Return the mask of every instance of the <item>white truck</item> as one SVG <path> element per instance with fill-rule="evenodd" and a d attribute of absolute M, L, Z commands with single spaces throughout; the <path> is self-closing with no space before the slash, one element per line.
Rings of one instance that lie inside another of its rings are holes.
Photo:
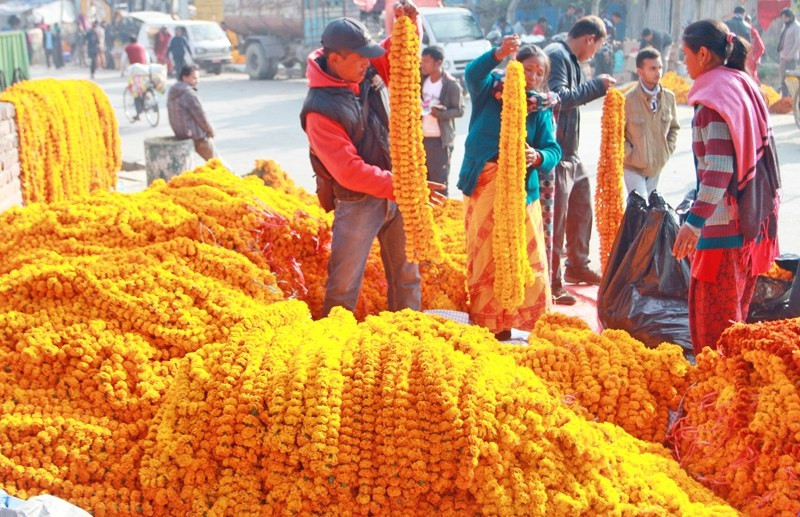
<path fill-rule="evenodd" d="M 473 14 L 468 9 L 452 7 L 423 7 L 420 11 L 423 27 L 422 46 L 440 46 L 444 51 L 445 58 L 443 66 L 445 71 L 462 80 L 466 65 L 471 61 L 491 49 L 491 44 L 485 37 Z"/>

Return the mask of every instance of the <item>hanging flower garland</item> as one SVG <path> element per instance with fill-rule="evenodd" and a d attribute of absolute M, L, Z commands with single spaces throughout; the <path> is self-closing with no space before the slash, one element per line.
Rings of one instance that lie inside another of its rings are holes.
<path fill-rule="evenodd" d="M 605 96 L 603 111 L 601 133 L 601 147 L 597 175 L 597 189 L 595 199 L 595 214 L 600 241 L 600 252 L 601 268 L 604 272 L 608 262 L 619 225 L 624 215 L 625 191 L 623 180 L 625 110 L 625 96 L 616 89 L 610 89 Z"/>
<path fill-rule="evenodd" d="M 420 53 L 420 42 L 416 28 L 408 16 L 402 16 L 395 21 L 392 36 L 392 49 L 390 53 L 390 150 L 394 179 L 395 197 L 403 219 L 406 238 L 406 255 L 408 260 L 414 262 L 428 261 L 438 263 L 442 261 L 442 248 L 433 226 L 433 211 L 429 203 L 429 190 L 427 184 L 427 171 L 421 124 Z"/>
<path fill-rule="evenodd" d="M 527 256 L 525 200 L 526 194 L 525 186 L 526 164 L 525 152 L 526 132 L 526 118 L 525 79 L 522 65 L 514 59 L 507 64 L 505 83 L 503 91 L 497 179 L 494 206 L 494 222 L 492 240 L 495 265 L 494 292 L 503 308 L 511 310 L 523 303 L 525 286 L 533 284 L 534 276 Z"/>
<path fill-rule="evenodd" d="M 14 103 L 19 141 L 20 176 L 24 203 L 29 204 L 35 202 L 53 202 L 86 194 L 96 189 L 108 191 L 115 188 L 117 174 L 121 166 L 121 146 L 116 117 L 106 94 L 93 82 L 82 80 L 41 79 L 16 83 L 0 95 L 0 101 Z"/>

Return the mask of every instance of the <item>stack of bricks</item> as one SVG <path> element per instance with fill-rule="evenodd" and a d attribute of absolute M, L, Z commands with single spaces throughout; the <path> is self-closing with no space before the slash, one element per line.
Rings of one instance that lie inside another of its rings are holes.
<path fill-rule="evenodd" d="M 21 206 L 23 202 L 20 175 L 20 169 L 17 125 L 15 119 L 15 109 L 12 103 L 0 102 L 0 213 L 13 206 Z"/>

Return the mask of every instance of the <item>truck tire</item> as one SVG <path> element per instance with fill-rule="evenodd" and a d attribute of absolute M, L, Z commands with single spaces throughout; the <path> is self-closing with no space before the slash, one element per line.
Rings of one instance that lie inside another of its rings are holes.
<path fill-rule="evenodd" d="M 267 57 L 264 48 L 259 44 L 252 44 L 247 47 L 246 54 L 246 70 L 251 80 L 273 79 L 277 72 L 278 64 L 276 59 Z"/>

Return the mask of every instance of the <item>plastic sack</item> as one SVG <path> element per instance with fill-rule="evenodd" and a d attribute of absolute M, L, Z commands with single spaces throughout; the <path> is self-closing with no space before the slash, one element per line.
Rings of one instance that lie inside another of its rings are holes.
<path fill-rule="evenodd" d="M 688 296 L 690 277 L 690 266 L 687 259 L 677 261 L 671 252 L 679 229 L 676 214 L 656 191 L 650 194 L 649 207 L 638 193 L 632 192 L 629 196 L 623 220 L 614 242 L 611 255 L 598 292 L 598 317 L 604 328 L 622 329 L 652 348 L 665 341 L 682 346 L 687 354 L 692 352 L 688 314 Z"/>
<path fill-rule="evenodd" d="M 24 501 L 7 495 L 0 489 L 0 517 L 92 517 L 89 513 L 66 501 L 50 495 L 39 495 Z M 7 505 L 1 504 L 4 500 Z"/>
<path fill-rule="evenodd" d="M 795 273 L 793 280 L 784 280 L 767 277 L 762 275 L 757 278 L 754 292 L 748 312 L 747 322 L 770 321 L 800 316 L 800 281 L 797 276 L 798 266 L 800 262 L 800 256 L 792 254 L 783 254 L 774 261 L 782 268 Z"/>

